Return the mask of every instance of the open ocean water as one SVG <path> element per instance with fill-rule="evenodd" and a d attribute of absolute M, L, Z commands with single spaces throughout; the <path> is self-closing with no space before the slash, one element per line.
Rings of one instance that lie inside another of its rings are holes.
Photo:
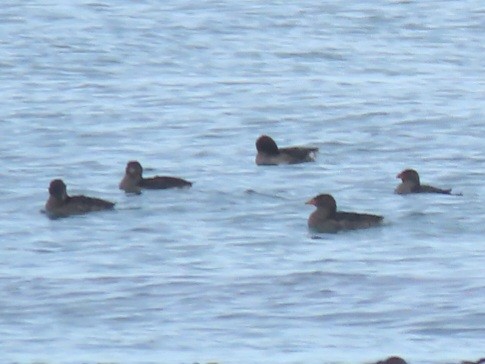
<path fill-rule="evenodd" d="M 415 364 L 446 364 L 485 357 L 485 6 L 482 0 L 454 1 L 200 1 L 77 1 L 3 0 L 0 9 L 0 355 L 1 363 L 369 363 L 396 354 Z M 305 225 L 312 208 L 303 203 L 323 191 L 334 195 L 341 210 L 383 214 L 387 223 L 378 228 L 327 235 L 310 233 Z M 70 193 L 106 198 L 117 203 L 116 210 L 51 221 L 41 213 L 53 178 L 63 178 Z M 316 162 L 294 166 L 258 167 L 254 164 L 256 138 L 266 132 L 281 145 L 313 145 L 321 148 Z M 192 190 L 145 191 L 141 196 L 125 195 L 118 188 L 127 160 L 139 159 L 147 175 L 175 175 L 195 182 Z M 422 182 L 464 193 L 462 197 L 435 195 L 395 196 L 396 174 L 408 166 L 419 170 Z"/>

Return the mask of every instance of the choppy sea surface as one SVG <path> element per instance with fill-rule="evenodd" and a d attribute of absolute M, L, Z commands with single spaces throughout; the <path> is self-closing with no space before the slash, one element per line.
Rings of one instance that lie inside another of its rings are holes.
<path fill-rule="evenodd" d="M 396 354 L 413 363 L 456 363 L 485 356 L 485 6 L 483 1 L 252 1 L 23 1 L 3 0 L 0 12 L 0 357 L 3 363 L 368 363 Z M 315 234 L 307 230 L 307 218 L 313 209 L 303 203 L 318 193 L 332 193 L 342 210 L 383 214 L 386 224 L 378 228 L 334 234 Z M 55 220 L 41 213 L 53 178 L 63 178 L 71 195 L 83 194 L 115 201 L 117 210 Z M 266 132 L 281 145 L 312 145 L 321 148 L 316 162 L 294 166 L 258 167 L 254 164 L 256 138 Z M 127 160 L 140 160 L 147 175 L 172 175 L 194 181 L 193 189 L 148 191 L 140 195 L 126 195 L 117 189 Z M 393 194 L 397 173 L 409 167 L 419 170 L 422 181 L 439 187 L 451 187 L 464 196 L 421 195 L 401 196 Z"/>

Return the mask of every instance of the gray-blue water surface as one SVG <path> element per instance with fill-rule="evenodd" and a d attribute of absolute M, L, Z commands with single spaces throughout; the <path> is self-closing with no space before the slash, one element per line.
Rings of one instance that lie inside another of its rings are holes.
<path fill-rule="evenodd" d="M 484 205 L 485 127 L 485 8 L 482 1 L 260 1 L 49 1 L 5 1 L 0 8 L 0 357 L 3 362 L 87 363 L 104 362 L 129 363 L 364 363 L 399 354 L 412 363 L 455 363 L 484 356 L 485 322 L 485 209 Z M 329 235 L 308 232 L 305 220 L 313 209 L 303 202 L 322 192 L 334 194 L 340 209 L 383 214 L 387 223 L 378 228 Z M 101 197 L 117 202 L 116 210 L 50 221 L 40 212 L 47 198 L 47 186 L 53 178 L 63 178 L 70 193 Z M 315 145 L 321 149 L 316 162 L 295 166 L 256 167 L 254 141 L 263 132 L 273 136 L 280 145 Z M 146 167 L 145 175 L 175 175 L 195 182 L 190 190 L 148 191 L 140 195 L 126 195 L 117 189 L 127 161 L 137 159 Z M 464 196 L 396 196 L 396 174 L 408 166 L 419 170 L 423 182 L 460 191 Z"/>

